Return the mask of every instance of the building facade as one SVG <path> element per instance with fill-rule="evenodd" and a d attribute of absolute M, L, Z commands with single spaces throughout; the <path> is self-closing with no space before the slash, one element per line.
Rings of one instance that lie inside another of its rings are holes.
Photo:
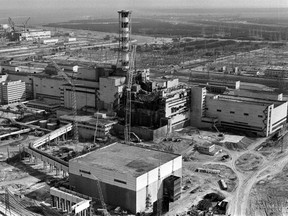
<path fill-rule="evenodd" d="M 70 185 L 75 191 L 92 197 L 97 198 L 99 194 L 97 190 L 96 179 L 99 179 L 101 186 L 105 202 L 112 205 L 119 206 L 134 213 L 145 211 L 147 198 L 149 195 L 152 205 L 158 199 L 163 197 L 163 180 L 170 176 L 182 177 L 182 156 L 154 150 L 117 143 L 115 143 L 69 161 L 69 175 Z"/>
<path fill-rule="evenodd" d="M 21 102 L 26 100 L 26 91 L 25 82 L 24 82 L 20 80 L 19 81 L 7 82 L 2 82 L 1 84 L 1 88 L 0 92 L 1 96 L 1 104 L 8 104 L 17 102 Z"/>
<path fill-rule="evenodd" d="M 81 138 L 88 139 L 93 139 L 95 135 L 99 138 L 106 138 L 112 128 L 113 125 L 117 122 L 112 120 L 99 118 L 97 123 L 97 118 L 92 116 L 76 116 L 76 120 L 78 124 L 78 128 L 79 134 Z M 74 122 L 73 117 L 73 115 L 63 115 L 59 117 L 60 119 L 60 123 L 64 125 Z"/>
<path fill-rule="evenodd" d="M 198 87 L 192 88 L 191 113 L 191 122 L 192 126 L 201 127 L 209 127 L 220 126 L 225 128 L 248 132 L 261 136 L 269 136 L 282 128 L 287 120 L 287 102 L 283 101 L 263 99 L 228 95 L 221 95 L 207 94 L 206 89 Z"/>
<path fill-rule="evenodd" d="M 28 31 L 24 31 L 16 33 L 19 37 L 19 41 L 25 40 L 29 41 L 34 40 L 44 39 L 51 38 L 51 31 L 43 30 L 30 30 Z"/>

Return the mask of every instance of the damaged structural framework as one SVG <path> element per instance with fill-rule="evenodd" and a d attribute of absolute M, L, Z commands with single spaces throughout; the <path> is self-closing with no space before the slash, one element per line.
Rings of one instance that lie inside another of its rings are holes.
<path fill-rule="evenodd" d="M 183 84 L 179 83 L 178 79 L 174 79 L 156 82 L 151 82 L 150 80 L 143 82 L 141 74 L 135 76 L 135 80 L 136 84 L 133 85 L 131 95 L 131 122 L 132 130 L 138 130 L 134 127 L 142 127 L 141 129 L 142 131 L 144 127 L 150 130 L 154 130 L 161 129 L 161 134 L 164 135 L 169 132 L 173 129 L 184 127 L 190 124 L 190 101 L 191 93 L 190 88 Z M 122 98 L 122 103 L 125 104 L 125 92 Z M 125 110 L 122 110 L 122 116 Z"/>

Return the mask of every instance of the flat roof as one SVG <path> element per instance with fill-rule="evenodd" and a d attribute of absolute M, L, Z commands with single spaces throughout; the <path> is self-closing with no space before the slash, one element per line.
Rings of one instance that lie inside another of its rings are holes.
<path fill-rule="evenodd" d="M 91 152 L 76 158 L 69 161 L 76 162 L 80 164 L 86 165 L 103 169 L 125 173 L 132 176 L 137 177 L 142 175 L 147 172 L 156 168 L 160 165 L 164 164 L 180 156 L 180 155 L 149 149 L 142 147 L 134 146 L 118 143 L 113 143 L 113 144 Z"/>
<path fill-rule="evenodd" d="M 232 101 L 237 102 L 250 104 L 254 104 L 268 106 L 273 104 L 276 106 L 280 105 L 284 103 L 285 103 L 285 101 L 281 101 L 268 99 L 263 99 L 248 97 L 233 95 L 222 95 L 210 94 L 206 94 L 210 96 L 215 100 L 230 101 Z"/>
<path fill-rule="evenodd" d="M 93 116 L 83 115 L 78 115 L 74 117 L 75 116 L 71 115 L 66 114 L 68 115 L 63 115 L 59 117 L 60 119 L 61 120 L 74 121 L 74 119 L 79 123 L 86 123 L 90 125 L 92 125 L 96 127 L 97 118 Z M 117 122 L 109 119 L 102 118 L 98 118 L 98 122 L 99 126 L 101 125 L 105 125 L 114 124 Z"/>

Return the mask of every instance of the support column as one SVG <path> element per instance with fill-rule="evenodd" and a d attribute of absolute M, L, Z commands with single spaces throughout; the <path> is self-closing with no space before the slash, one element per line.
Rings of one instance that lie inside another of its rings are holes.
<path fill-rule="evenodd" d="M 56 166 L 56 176 L 58 176 L 60 171 Z"/>
<path fill-rule="evenodd" d="M 66 211 L 67 210 L 66 201 L 67 200 L 63 199 L 63 211 Z"/>
<path fill-rule="evenodd" d="M 51 195 L 52 208 L 53 207 L 55 207 L 55 199 L 53 195 Z"/>
<path fill-rule="evenodd" d="M 60 198 L 58 197 L 56 197 L 56 206 L 58 210 L 60 207 Z"/>
<path fill-rule="evenodd" d="M 53 172 L 53 167 L 50 163 L 50 167 L 49 171 L 52 172 Z"/>
<path fill-rule="evenodd" d="M 43 161 L 43 170 L 46 170 L 47 166 L 47 162 L 45 161 Z"/>
<path fill-rule="evenodd" d="M 63 201 L 62 197 L 61 199 L 60 197 L 60 209 L 63 210 L 64 210 Z"/>
<path fill-rule="evenodd" d="M 66 200 L 67 212 L 69 213 L 71 211 L 71 207 L 70 202 L 69 200 Z"/>

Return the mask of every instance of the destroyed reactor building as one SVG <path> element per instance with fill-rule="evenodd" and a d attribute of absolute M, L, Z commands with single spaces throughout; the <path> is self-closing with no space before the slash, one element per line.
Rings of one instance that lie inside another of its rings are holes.
<path fill-rule="evenodd" d="M 189 125 L 190 115 L 190 90 L 187 86 L 183 84 L 179 84 L 178 79 L 173 79 L 160 82 L 153 82 L 147 81 L 133 86 L 132 111 L 132 126 L 143 126 L 154 129 L 162 128 L 166 133 L 173 129 Z"/>

